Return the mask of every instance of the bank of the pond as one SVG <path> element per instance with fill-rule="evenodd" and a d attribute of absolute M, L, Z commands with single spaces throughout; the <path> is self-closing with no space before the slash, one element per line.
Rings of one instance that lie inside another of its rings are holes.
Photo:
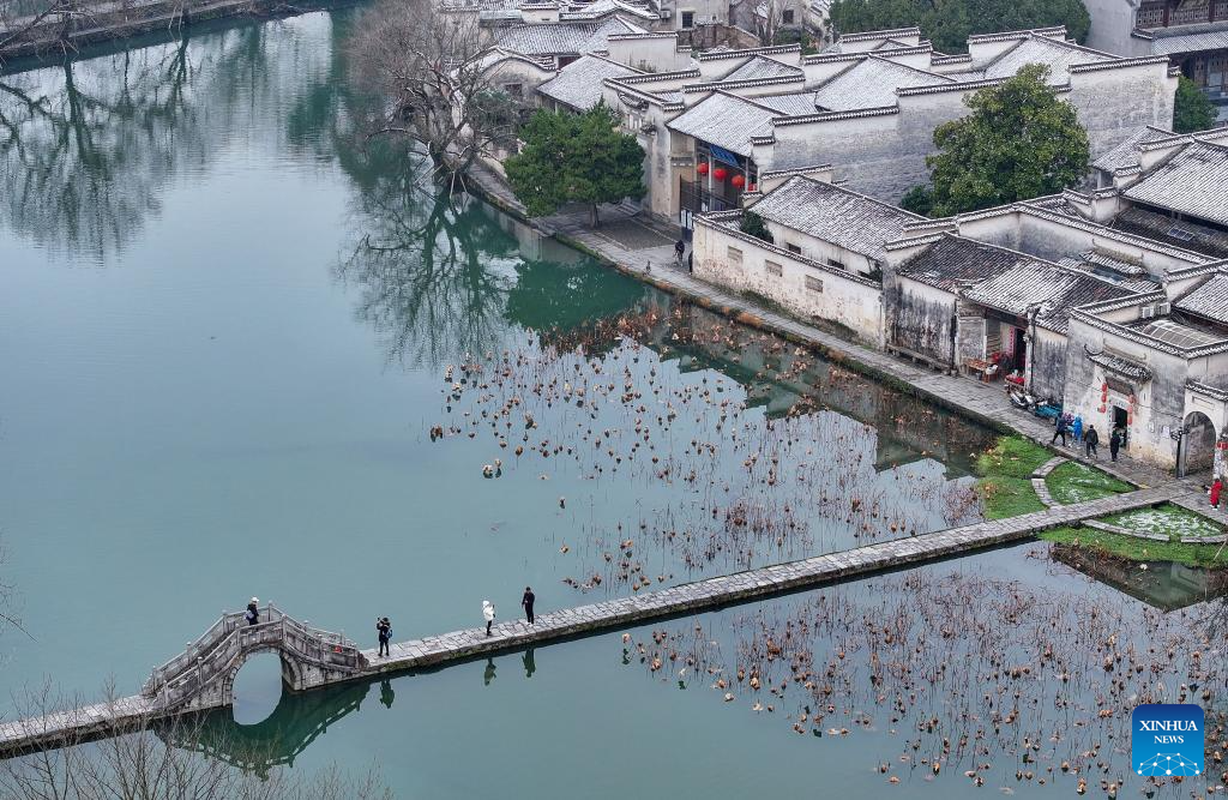
<path fill-rule="evenodd" d="M 599 229 L 590 229 L 583 215 L 568 214 L 540 219 L 531 218 L 503 180 L 488 167 L 478 164 L 469 172 L 466 188 L 510 216 L 616 270 L 745 324 L 775 333 L 792 342 L 811 348 L 826 358 L 928 402 L 954 412 L 1001 433 L 1025 438 L 1033 443 L 1047 445 L 1052 435 L 1051 424 L 1014 409 L 1001 388 L 924 368 L 851 341 L 755 302 L 753 298 L 730 294 L 672 265 L 668 247 L 633 251 L 602 237 Z M 1098 463 L 1076 448 L 1060 451 L 1069 460 L 1096 464 L 1098 468 L 1130 486 L 1155 486 L 1172 479 L 1167 473 L 1124 456 L 1115 463 Z M 617 207 L 606 211 L 607 219 L 627 219 L 628 213 Z M 661 231 L 662 239 L 671 243 L 677 231 Z M 651 230 L 657 223 L 638 219 L 639 224 Z"/>
<path fill-rule="evenodd" d="M 1191 544 L 1170 541 L 1166 542 L 1139 538 L 1086 527 L 1061 527 L 1042 532 L 1038 536 L 1044 540 L 1077 548 L 1088 552 L 1093 558 L 1106 556 L 1132 562 L 1138 568 L 1151 562 L 1171 562 L 1190 567 L 1221 570 L 1228 566 L 1228 550 L 1219 545 Z"/>

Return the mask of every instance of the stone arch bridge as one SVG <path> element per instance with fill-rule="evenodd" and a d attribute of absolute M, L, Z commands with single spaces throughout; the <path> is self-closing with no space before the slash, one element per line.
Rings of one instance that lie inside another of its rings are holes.
<path fill-rule="evenodd" d="M 225 613 L 196 641 L 189 643 L 185 651 L 154 670 L 140 692 L 158 712 L 188 712 L 232 705 L 234 679 L 247 659 L 256 653 L 273 652 L 280 657 L 283 682 L 292 691 L 299 692 L 347 680 L 365 671 L 369 661 L 355 643 L 340 634 L 314 628 L 290 617 L 271 603 L 260 608 L 256 624 L 249 624 L 243 612 Z"/>

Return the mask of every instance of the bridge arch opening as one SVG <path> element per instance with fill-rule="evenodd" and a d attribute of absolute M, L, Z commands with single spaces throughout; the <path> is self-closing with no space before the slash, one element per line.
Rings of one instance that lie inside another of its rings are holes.
<path fill-rule="evenodd" d="M 282 699 L 284 687 L 282 659 L 279 654 L 270 650 L 249 655 L 239 667 L 230 685 L 233 718 L 235 723 L 242 726 L 257 725 L 273 715 Z"/>

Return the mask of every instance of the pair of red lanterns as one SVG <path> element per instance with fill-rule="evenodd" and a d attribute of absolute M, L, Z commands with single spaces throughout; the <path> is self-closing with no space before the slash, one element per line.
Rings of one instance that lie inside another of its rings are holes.
<path fill-rule="evenodd" d="M 727 170 L 723 167 L 718 167 L 711 170 L 713 178 L 718 181 L 724 181 L 728 174 Z M 736 188 L 742 188 L 746 182 L 745 177 L 741 174 L 734 174 L 729 182 Z M 701 176 L 707 175 L 709 171 L 709 165 L 705 162 L 701 162 L 696 167 L 697 173 Z"/>

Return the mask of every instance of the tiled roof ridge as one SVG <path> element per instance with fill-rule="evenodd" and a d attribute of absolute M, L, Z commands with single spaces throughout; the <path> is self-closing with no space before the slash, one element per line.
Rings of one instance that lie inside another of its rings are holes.
<path fill-rule="evenodd" d="M 696 67 L 684 70 L 679 70 L 668 72 L 643 72 L 639 75 L 620 78 L 618 80 L 630 83 L 647 83 L 678 78 L 697 77 L 702 74 Z M 613 61 L 610 59 L 606 58 L 606 60 Z"/>
<path fill-rule="evenodd" d="M 917 35 L 919 38 L 921 34 L 920 28 L 916 26 L 912 26 L 904 28 L 887 29 L 857 32 L 848 34 L 842 34 L 836 43 L 847 41 L 852 42 L 863 41 L 875 39 L 885 39 L 894 38 L 898 35 Z"/>
<path fill-rule="evenodd" d="M 772 127 L 778 127 L 819 122 L 836 121 L 848 119 L 895 115 L 899 113 L 899 106 L 894 105 L 849 111 L 824 111 L 811 114 L 792 116 L 779 116 L 772 119 Z"/>
<path fill-rule="evenodd" d="M 804 82 L 806 76 L 800 74 L 796 75 L 780 76 L 765 78 L 750 78 L 730 81 L 721 79 L 684 85 L 681 90 L 684 94 L 689 93 L 697 93 L 711 91 L 719 87 L 730 89 Z"/>
<path fill-rule="evenodd" d="M 892 56 L 927 53 L 933 53 L 932 44 L 926 43 L 918 45 L 863 52 L 841 53 L 816 53 L 805 55 L 802 60 L 802 64 L 814 64 L 847 60 L 863 60 L 872 55 L 886 58 Z"/>
<path fill-rule="evenodd" d="M 677 38 L 676 32 L 663 32 L 645 31 L 643 32 L 631 32 L 615 34 L 610 34 L 606 39 L 613 40 L 661 39 L 668 38 Z"/>
<path fill-rule="evenodd" d="M 698 61 L 714 61 L 732 58 L 751 57 L 758 54 L 778 54 L 792 52 L 801 53 L 801 46 L 797 43 L 785 45 L 777 45 L 735 50 L 700 52 L 697 56 Z"/>
<path fill-rule="evenodd" d="M 790 174 L 794 174 L 801 177 L 803 173 L 831 169 L 833 165 L 829 163 L 784 169 L 761 171 L 758 174 L 761 183 L 764 179 Z"/>
<path fill-rule="evenodd" d="M 1067 31 L 1065 24 L 1043 28 L 1038 28 L 980 34 L 972 34 L 967 37 L 967 43 L 1003 41 L 1016 38 L 1023 40 L 1030 36 L 1039 34 L 1052 41 L 1052 36 L 1044 36 L 1045 33 L 1066 35 Z"/>
<path fill-rule="evenodd" d="M 1095 306 L 1104 304 L 1094 304 L 1086 307 L 1077 307 L 1072 310 L 1071 315 L 1092 326 L 1142 344 L 1151 348 L 1187 359 L 1198 358 L 1228 351 L 1228 339 L 1217 343 L 1189 348 L 1183 348 L 1117 323 L 1105 320 L 1093 313 Z M 1162 292 L 1157 299 L 1153 293 L 1132 298 L 1122 299 L 1132 301 L 1120 306 L 1143 305 L 1153 299 L 1162 302 L 1166 299 Z"/>
<path fill-rule="evenodd" d="M 1094 63 L 1072 64 L 1067 67 L 1067 72 L 1080 74 L 1084 73 L 1151 64 L 1169 64 L 1168 56 L 1158 55 L 1154 56 L 1126 57 L 1113 56 L 1112 60 Z"/>
<path fill-rule="evenodd" d="M 909 65 L 905 63 L 892 60 L 877 52 L 873 52 L 868 54 L 870 58 L 929 77 L 936 78 L 939 82 L 956 83 L 955 79 L 943 74 L 934 72 Z"/>

